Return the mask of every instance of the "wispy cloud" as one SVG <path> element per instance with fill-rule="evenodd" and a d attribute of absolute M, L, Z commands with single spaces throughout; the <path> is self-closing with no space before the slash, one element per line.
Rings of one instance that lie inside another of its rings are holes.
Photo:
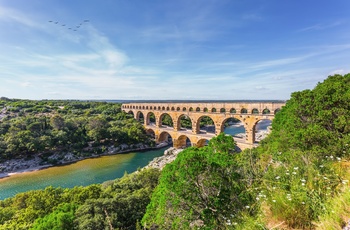
<path fill-rule="evenodd" d="M 3 21 L 14 21 L 21 24 L 32 27 L 39 27 L 39 24 L 38 24 L 25 14 L 21 13 L 21 12 L 14 9 L 5 7 L 0 5 L 0 20 Z"/>
<path fill-rule="evenodd" d="M 331 28 L 338 26 L 339 26 L 343 23 L 341 21 L 337 21 L 332 23 L 327 24 L 323 23 L 320 23 L 297 30 L 297 32 L 301 32 L 314 31 L 323 30 Z"/>

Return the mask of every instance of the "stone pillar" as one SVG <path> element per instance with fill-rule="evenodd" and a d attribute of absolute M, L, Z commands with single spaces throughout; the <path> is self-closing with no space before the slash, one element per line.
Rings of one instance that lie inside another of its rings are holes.
<path fill-rule="evenodd" d="M 156 122 L 156 127 L 161 127 L 161 125 L 160 116 L 155 116 Z"/>
<path fill-rule="evenodd" d="M 216 122 L 218 123 L 215 123 L 215 135 L 219 135 L 222 131 L 221 127 L 221 123 L 220 122 Z"/>
<path fill-rule="evenodd" d="M 197 121 L 193 121 L 192 124 L 192 133 L 195 134 L 199 134 L 199 127 L 197 127 Z"/>
<path fill-rule="evenodd" d="M 173 147 L 177 149 L 181 147 L 179 142 L 181 142 L 177 139 L 173 139 Z"/>
<path fill-rule="evenodd" d="M 177 123 L 178 119 L 176 116 L 175 118 L 171 117 L 173 121 L 173 125 L 174 131 L 178 131 L 179 130 L 178 123 L 178 121 Z"/>
<path fill-rule="evenodd" d="M 250 144 L 254 144 L 255 140 L 255 129 L 254 124 L 250 124 L 248 123 L 247 125 L 247 123 L 243 126 L 245 127 L 246 135 L 246 143 Z"/>

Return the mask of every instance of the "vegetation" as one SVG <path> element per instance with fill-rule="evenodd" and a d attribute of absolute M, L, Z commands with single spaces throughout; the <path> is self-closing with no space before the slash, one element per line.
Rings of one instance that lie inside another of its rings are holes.
<path fill-rule="evenodd" d="M 167 165 L 162 172 L 153 169 L 143 170 L 114 181 L 98 185 L 68 189 L 47 187 L 45 190 L 25 192 L 0 202 L 0 229 L 140 229 L 140 224 L 147 229 L 343 229 L 350 216 L 349 163 L 350 155 L 350 74 L 331 76 L 311 90 L 293 93 L 291 98 L 276 116 L 272 123 L 272 133 L 260 143 L 259 147 L 239 153 L 233 151 L 235 144 L 232 137 L 222 134 L 212 139 L 207 147 L 199 148 L 192 147 L 180 152 L 175 161 Z M 105 117 L 92 115 L 94 122 L 86 123 L 87 137 L 96 142 L 102 137 L 108 142 L 114 138 L 104 136 L 103 129 L 108 131 L 111 124 L 120 120 L 109 120 L 105 128 L 99 119 Z M 61 124 L 67 124 L 69 119 L 58 112 L 64 122 L 58 118 L 46 123 L 51 129 L 60 131 Z M 32 127 L 32 122 L 27 123 L 33 130 L 37 130 L 39 126 Z M 102 131 L 88 132 L 102 126 Z M 11 127 L 1 127 L 8 132 Z M 23 126 L 19 125 L 14 127 L 22 130 Z M 3 104 L 9 101 L 1 100 Z"/>
<path fill-rule="evenodd" d="M 159 170 L 155 169 L 147 169 L 128 175 L 114 181 L 108 181 L 101 185 L 96 184 L 85 187 L 77 187 L 70 189 L 56 188 L 48 187 L 44 190 L 31 191 L 18 194 L 14 197 L 0 201 L 0 229 L 86 229 L 97 230 L 109 229 L 110 225 L 117 229 L 136 229 L 137 224 L 141 219 L 144 213 L 154 187 L 158 184 Z"/>
<path fill-rule="evenodd" d="M 61 152 L 70 151 L 77 154 L 84 152 L 100 153 L 109 146 L 113 145 L 145 143 L 152 145 L 152 142 L 144 130 L 142 124 L 134 120 L 132 116 L 121 112 L 120 104 L 101 102 L 65 101 L 43 101 L 13 100 L 1 98 L 0 103 L 0 108 L 3 117 L 0 123 L 0 161 L 8 159 L 30 157 L 34 154 L 41 153 L 45 155 L 49 155 L 57 151 Z"/>
<path fill-rule="evenodd" d="M 320 83 L 314 89 L 293 93 L 286 105 L 276 116 L 272 124 L 272 134 L 257 148 L 237 154 L 230 154 L 229 138 L 218 136 L 219 141 L 209 142 L 209 146 L 201 149 L 188 149 L 180 154 L 172 164 L 166 166 L 161 175 L 160 183 L 155 190 L 142 222 L 147 228 L 170 229 L 198 229 L 268 229 L 272 228 L 289 229 L 341 229 L 348 220 L 350 213 L 350 192 L 348 182 L 350 178 L 349 164 L 350 124 L 350 74 L 343 76 L 335 75 Z M 214 150 L 216 145 L 221 151 Z"/>
<path fill-rule="evenodd" d="M 235 159 L 237 155 L 232 154 L 235 147 L 232 137 L 221 133 L 218 137 L 214 138 L 209 142 L 209 146 L 201 148 L 189 148 L 181 152 L 173 163 L 167 165 L 163 170 L 161 175 L 160 182 L 152 197 L 152 201 L 149 205 L 145 216 L 142 221 L 143 225 L 148 228 L 157 226 L 160 229 L 186 229 L 205 226 L 206 229 L 216 229 L 221 228 L 232 222 L 237 221 L 241 217 L 237 214 L 243 210 L 251 204 L 253 200 L 249 194 L 247 185 L 238 170 Z"/>

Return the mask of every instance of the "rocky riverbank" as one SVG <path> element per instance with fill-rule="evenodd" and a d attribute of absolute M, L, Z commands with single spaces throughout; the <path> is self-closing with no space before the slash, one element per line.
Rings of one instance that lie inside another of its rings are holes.
<path fill-rule="evenodd" d="M 183 149 L 177 149 L 173 147 L 168 148 L 170 149 L 165 150 L 164 155 L 159 157 L 154 158 L 145 168 L 157 168 L 161 170 L 163 169 L 166 164 L 170 163 L 175 160 L 177 156 Z"/>
<path fill-rule="evenodd" d="M 70 164 L 84 159 L 98 157 L 108 155 L 118 154 L 136 151 L 142 151 L 161 148 L 166 146 L 170 144 L 165 142 L 159 144 L 155 147 L 151 147 L 142 143 L 133 145 L 129 145 L 123 144 L 117 147 L 111 146 L 104 152 L 101 154 L 74 154 L 70 152 L 57 152 L 46 158 L 44 158 L 39 154 L 36 155 L 29 159 L 13 159 L 0 163 L 0 178 L 7 177 L 14 174 L 38 170 L 54 166 L 61 165 Z"/>

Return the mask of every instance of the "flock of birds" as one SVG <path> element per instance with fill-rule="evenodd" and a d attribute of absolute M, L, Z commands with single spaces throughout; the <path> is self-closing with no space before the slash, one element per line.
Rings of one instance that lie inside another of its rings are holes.
<path fill-rule="evenodd" d="M 68 30 L 77 31 L 82 27 L 84 23 L 88 23 L 90 21 L 88 20 L 83 20 L 83 21 L 79 23 L 79 24 L 75 26 L 72 26 L 68 27 L 67 25 Z M 62 27 L 66 27 L 66 24 L 62 24 L 57 21 L 53 21 L 51 20 L 47 22 L 52 23 L 57 25 L 61 25 Z"/>

